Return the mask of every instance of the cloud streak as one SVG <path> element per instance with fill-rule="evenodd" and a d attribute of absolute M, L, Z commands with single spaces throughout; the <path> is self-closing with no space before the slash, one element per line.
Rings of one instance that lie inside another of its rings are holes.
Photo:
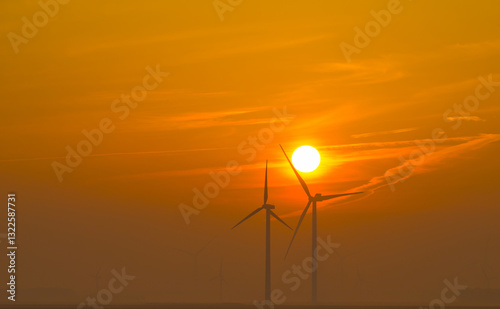
<path fill-rule="evenodd" d="M 318 209 L 327 208 L 357 201 L 364 199 L 372 195 L 378 190 L 404 181 L 412 176 L 424 173 L 430 173 L 445 165 L 442 163 L 448 163 L 450 158 L 454 157 L 458 157 L 465 153 L 471 152 L 482 148 L 492 143 L 500 141 L 500 134 L 482 134 L 477 136 L 454 138 L 448 138 L 444 142 L 456 141 L 462 141 L 462 143 L 444 147 L 432 153 L 432 155 L 427 155 L 423 161 L 417 165 L 413 164 L 408 160 L 403 161 L 398 165 L 387 169 L 383 175 L 374 176 L 364 184 L 353 188 L 344 193 L 355 192 L 365 192 L 365 194 L 343 197 L 336 199 L 330 203 L 326 204 L 318 204 Z M 413 165 L 413 172 L 402 177 L 394 178 L 387 178 L 386 175 L 398 175 L 400 170 L 409 167 Z M 405 145 L 408 141 L 403 142 L 379 143 L 381 145 Z M 296 216 L 301 215 L 302 209 L 285 215 L 285 217 Z M 339 148 L 339 146 L 330 146 L 330 148 Z M 416 147 L 415 142 L 412 143 Z M 341 147 L 347 145 L 339 145 Z"/>
<path fill-rule="evenodd" d="M 387 186 L 396 184 L 404 181 L 414 175 L 430 172 L 436 170 L 444 162 L 451 157 L 457 157 L 464 153 L 477 150 L 486 146 L 492 143 L 500 141 L 500 134 L 483 134 L 478 136 L 472 137 L 467 141 L 457 145 L 449 146 L 435 152 L 431 155 L 426 156 L 422 163 L 414 165 L 408 160 L 405 161 L 398 165 L 387 170 L 384 175 L 377 176 L 372 178 L 365 184 L 351 189 L 350 191 L 363 191 L 368 193 L 363 195 L 344 198 L 342 199 L 345 201 L 351 202 L 366 198 L 371 195 L 377 190 Z M 385 176 L 389 174 L 398 174 L 400 169 L 411 166 L 410 165 L 414 167 L 413 172 L 403 177 L 395 179 L 389 182 Z M 327 207 L 336 203 L 334 202 L 322 207 Z"/>
<path fill-rule="evenodd" d="M 120 152 L 100 154 L 93 154 L 84 157 L 100 157 L 115 156 L 138 155 L 143 155 L 164 154 L 185 153 L 189 152 L 210 151 L 229 149 L 231 147 L 221 147 L 219 148 L 204 148 L 194 149 L 172 150 L 156 151 L 134 152 Z M 0 160 L 0 163 L 5 162 L 13 162 L 32 161 L 45 160 L 64 159 L 67 157 L 63 156 L 53 156 L 51 157 L 42 157 L 22 158 L 6 159 Z"/>
<path fill-rule="evenodd" d="M 419 128 L 413 127 L 415 128 L 410 128 L 398 129 L 394 130 L 382 131 L 366 133 L 351 135 L 351 137 L 356 138 L 362 138 L 375 136 L 384 135 L 388 135 L 402 133 L 414 131 L 418 129 Z"/>

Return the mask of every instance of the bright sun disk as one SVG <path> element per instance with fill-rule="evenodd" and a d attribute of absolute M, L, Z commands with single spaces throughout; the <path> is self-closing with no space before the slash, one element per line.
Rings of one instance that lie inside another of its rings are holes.
<path fill-rule="evenodd" d="M 302 172 L 311 172 L 315 170 L 319 166 L 321 158 L 319 153 L 314 147 L 308 146 L 301 146 L 295 150 L 292 156 L 292 163 L 296 169 Z"/>

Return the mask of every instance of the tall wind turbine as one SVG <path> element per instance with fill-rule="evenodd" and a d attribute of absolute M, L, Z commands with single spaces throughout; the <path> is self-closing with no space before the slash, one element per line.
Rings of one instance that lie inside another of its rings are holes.
<path fill-rule="evenodd" d="M 265 300 L 270 302 L 271 298 L 271 284 L 270 253 L 271 246 L 270 235 L 270 217 L 272 216 L 291 230 L 294 230 L 290 227 L 280 218 L 271 210 L 276 207 L 273 205 L 267 204 L 268 197 L 267 174 L 267 159 L 266 162 L 265 180 L 264 195 L 264 201 L 263 205 L 255 210 L 242 220 L 235 225 L 232 230 L 243 222 L 259 212 L 264 209 L 266 210 L 266 257 L 265 280 Z"/>
<path fill-rule="evenodd" d="M 298 179 L 308 198 L 308 202 L 304 210 L 301 215 L 289 246 L 285 258 L 288 254 L 290 249 L 301 223 L 305 216 L 311 204 L 312 204 L 312 255 L 313 259 L 312 272 L 312 302 L 315 303 L 317 302 L 317 267 L 318 269 L 317 260 L 317 202 L 324 201 L 339 197 L 362 193 L 364 192 L 347 193 L 343 194 L 327 195 L 322 195 L 320 192 L 312 196 L 305 182 L 297 171 L 288 157 L 282 146 L 280 146 L 286 158 Z"/>

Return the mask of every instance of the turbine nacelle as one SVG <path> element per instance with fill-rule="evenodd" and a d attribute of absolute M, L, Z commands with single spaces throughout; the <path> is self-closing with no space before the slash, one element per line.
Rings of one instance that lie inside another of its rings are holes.
<path fill-rule="evenodd" d="M 268 204 L 264 204 L 263 206 L 262 204 L 262 208 L 269 210 L 274 209 L 275 209 L 275 205 Z"/>
<path fill-rule="evenodd" d="M 308 198 L 309 202 L 319 201 L 323 200 L 320 198 L 322 197 L 321 193 L 318 193 L 313 196 L 309 196 Z"/>

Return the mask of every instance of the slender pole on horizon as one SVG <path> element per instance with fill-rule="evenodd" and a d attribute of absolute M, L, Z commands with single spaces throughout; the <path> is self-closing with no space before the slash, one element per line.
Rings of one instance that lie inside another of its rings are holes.
<path fill-rule="evenodd" d="M 271 265 L 270 267 L 271 261 L 271 252 L 270 254 L 271 249 L 270 228 L 270 219 L 271 213 L 269 208 L 267 208 L 266 211 L 266 265 L 265 286 L 265 300 L 270 302 L 271 298 Z"/>
<path fill-rule="evenodd" d="M 315 303 L 317 302 L 317 270 L 318 266 L 317 259 L 317 212 L 316 201 L 313 201 L 312 208 L 312 255 L 313 259 L 312 264 L 312 302 Z"/>
<path fill-rule="evenodd" d="M 97 275 L 94 275 L 90 276 L 96 280 L 96 291 L 98 294 L 99 290 L 99 282 L 101 278 L 100 274 L 101 268 L 100 266 L 96 274 Z"/>
<path fill-rule="evenodd" d="M 219 294 L 219 298 L 221 302 L 223 298 L 223 280 L 220 280 Z"/>

